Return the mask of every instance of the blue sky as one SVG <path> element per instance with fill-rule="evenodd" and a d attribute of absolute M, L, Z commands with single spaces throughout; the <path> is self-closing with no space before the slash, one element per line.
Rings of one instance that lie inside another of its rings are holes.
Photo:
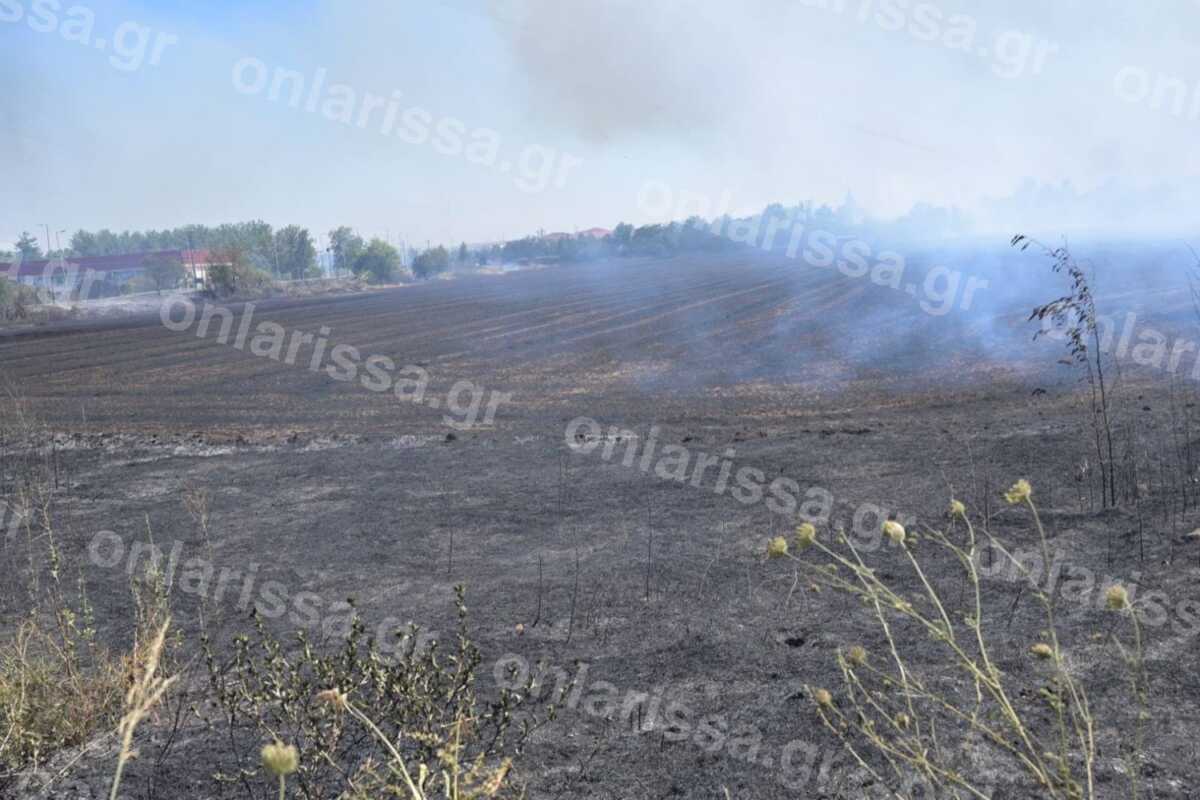
<path fill-rule="evenodd" d="M 772 201 L 838 201 L 850 190 L 871 212 L 894 216 L 917 202 L 959 205 L 985 218 L 986 198 L 1009 195 L 1028 177 L 1085 191 L 1106 186 L 1191 192 L 1199 176 L 1200 3 L 1184 0 L 1139 4 L 1112 1 L 914 2 L 910 0 L 606 0 L 403 0 L 264 2 L 93 2 L 0 0 L 0 95 L 9 100 L 0 118 L 0 247 L 23 229 L 140 228 L 261 218 L 278 225 L 296 221 L 321 234 L 337 224 L 412 242 L 498 239 L 537 230 L 565 230 L 651 219 L 667 210 L 748 210 Z M 1164 227 L 1191 225 L 1184 207 Z M 1128 220 L 1131 211 L 1113 200 L 1112 216 Z"/>

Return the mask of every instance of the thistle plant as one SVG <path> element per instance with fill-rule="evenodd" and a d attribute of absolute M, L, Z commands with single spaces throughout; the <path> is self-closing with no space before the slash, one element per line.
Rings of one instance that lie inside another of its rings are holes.
<path fill-rule="evenodd" d="M 783 537 L 775 537 L 768 542 L 767 551 L 767 555 L 768 559 L 784 557 L 789 554 L 788 541 Z"/>
<path fill-rule="evenodd" d="M 448 800 L 478 800 L 495 797 L 504 786 L 512 765 L 512 758 L 504 758 L 495 766 L 489 765 L 483 754 L 477 755 L 472 763 L 464 763 L 465 741 L 474 720 L 461 717 L 451 725 L 448 735 L 428 737 L 439 743 L 437 764 L 417 763 L 415 769 L 410 769 L 405 757 L 374 721 L 344 695 L 338 693 L 333 704 L 338 711 L 347 713 L 363 726 L 390 757 L 382 769 L 367 764 L 351 782 L 350 797 L 356 800 L 376 800 L 383 797 L 392 797 L 398 800 L 433 800 L 438 797 Z"/>
<path fill-rule="evenodd" d="M 1126 589 L 1120 585 L 1113 585 L 1107 589 L 1105 596 L 1107 610 L 1129 616 L 1133 635 L 1133 646 L 1129 648 L 1115 636 L 1113 640 L 1128 668 L 1131 691 L 1136 701 L 1136 716 L 1133 739 L 1126 743 L 1126 759 L 1130 782 L 1131 795 L 1134 800 L 1138 799 L 1141 768 L 1141 756 L 1144 745 L 1145 724 L 1149 716 L 1148 709 L 1149 690 L 1144 669 L 1144 648 L 1138 612 Z"/>
<path fill-rule="evenodd" d="M 279 784 L 279 800 L 284 800 L 286 792 L 286 776 L 296 771 L 299 765 L 299 758 L 297 749 L 292 745 L 287 745 L 277 741 L 263 747 L 260 754 L 263 767 L 270 773 L 278 778 Z"/>
<path fill-rule="evenodd" d="M 843 687 L 836 696 L 827 688 L 807 687 L 821 722 L 840 740 L 855 762 L 879 783 L 893 788 L 917 777 L 951 798 L 989 798 L 969 753 L 985 749 L 1012 763 L 1043 797 L 1064 800 L 1095 800 L 1096 723 L 1084 688 L 1073 673 L 1057 633 L 1053 602 L 1024 564 L 985 526 L 979 531 L 961 501 L 951 501 L 950 516 L 963 530 L 923 530 L 921 535 L 960 566 L 968 585 L 960 609 L 952 606 L 913 553 L 911 535 L 897 521 L 884 522 L 881 531 L 916 579 L 919 590 L 908 597 L 867 563 L 863 550 L 839 528 L 828 543 L 808 528 L 797 532 L 815 558 L 788 553 L 779 556 L 793 559 L 811 574 L 815 582 L 856 598 L 865 606 L 883 638 L 883 652 L 875 656 L 859 644 L 837 651 L 836 659 Z M 990 638 L 979 560 L 985 544 L 1023 578 L 1045 615 L 1046 641 L 1026 646 L 1045 684 L 1037 695 L 1028 698 L 997 665 L 1001 656 Z M 1014 483 L 1005 496 L 1009 503 L 1029 511 L 1046 563 L 1050 564 L 1047 539 L 1028 481 Z M 921 653 L 941 655 L 937 681 L 926 677 L 903 642 L 919 632 L 935 646 L 921 646 Z M 1134 647 L 1122 649 L 1135 676 L 1135 691 L 1144 693 L 1140 628 L 1133 612 Z M 1110 592 L 1110 607 L 1122 613 L 1129 612 L 1127 595 Z M 960 694 L 941 688 L 954 682 L 966 687 Z M 906 797 L 898 787 L 890 789 L 896 797 Z M 945 681 L 947 665 L 955 678 Z"/>

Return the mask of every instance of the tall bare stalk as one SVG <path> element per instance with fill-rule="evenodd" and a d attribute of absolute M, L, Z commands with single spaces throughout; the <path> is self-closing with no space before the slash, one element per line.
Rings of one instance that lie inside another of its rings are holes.
<path fill-rule="evenodd" d="M 1053 249 L 1023 235 L 1013 237 L 1011 245 L 1024 251 L 1031 247 L 1040 248 L 1052 261 L 1052 272 L 1067 274 L 1072 281 L 1069 293 L 1032 310 L 1029 320 L 1042 322 L 1048 319 L 1067 334 L 1069 351 L 1074 361 L 1083 365 L 1091 391 L 1092 424 L 1102 483 L 1102 504 L 1107 507 L 1117 505 L 1114 450 L 1109 397 L 1104 371 L 1103 355 L 1093 294 L 1083 268 L 1074 258 L 1066 245 Z M 1043 328 L 1033 335 L 1035 339 L 1047 331 Z M 1102 434 L 1107 452 L 1101 445 Z"/>

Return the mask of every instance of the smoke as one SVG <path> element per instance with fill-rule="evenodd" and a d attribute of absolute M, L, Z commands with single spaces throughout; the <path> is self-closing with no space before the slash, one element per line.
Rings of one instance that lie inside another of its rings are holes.
<path fill-rule="evenodd" d="M 603 142 L 646 133 L 681 135 L 710 130 L 744 107 L 751 74 L 745 60 L 754 55 L 732 46 L 735 30 L 755 23 L 744 11 L 734 16 L 715 2 L 672 0 L 650 3 L 626 0 L 602 3 L 564 3 L 557 0 L 518 0 L 492 6 L 498 32 L 510 42 L 511 49 L 528 82 L 529 100 L 537 110 L 590 141 Z"/>
<path fill-rule="evenodd" d="M 350 220 L 373 233 L 449 241 L 512 238 L 531 231 L 607 226 L 636 216 L 639 191 L 650 180 L 717 201 L 728 193 L 732 212 L 776 202 L 838 202 L 849 190 L 872 216 L 895 219 L 919 203 L 964 209 L 996 232 L 1078 230 L 1086 223 L 1110 231 L 1114 220 L 1144 233 L 1182 227 L 1200 194 L 1186 186 L 1200 177 L 1200 77 L 1193 60 L 1200 15 L 1191 0 L 1158 3 L 925 0 L 610 0 L 588 3 L 557 0 L 439 0 L 425 4 L 374 0 L 246 7 L 233 18 L 217 4 L 155 9 L 128 0 L 115 0 L 97 14 L 96 38 L 129 19 L 181 37 L 159 64 L 126 71 L 111 66 L 112 54 L 21 23 L 0 26 L 0 83 L 15 100 L 0 125 L 5 180 L 0 182 L 0 237 L 49 221 L 57 227 L 171 227 L 185 222 L 253 218 L 299 222 L 321 231 Z M 229 67 L 246 56 L 311 83 L 318 71 L 357 93 L 391 97 L 474 131 L 495 131 L 502 142 L 494 170 L 380 133 L 379 126 L 347 125 L 234 90 Z M 545 149 L 577 163 L 563 189 L 525 193 L 500 166 Z M 1029 177 L 1055 190 L 1030 196 L 1021 186 Z M 198 103 L 223 124 L 194 125 Z M 985 199 L 1013 197 L 1020 190 L 1019 205 L 989 206 Z"/>
<path fill-rule="evenodd" d="M 553 0 L 492 0 L 489 14 L 518 72 L 514 80 L 530 119 L 646 161 L 651 178 L 682 174 L 688 189 L 715 195 L 732 188 L 740 204 L 818 198 L 829 201 L 852 190 L 872 213 L 896 217 L 919 202 L 959 206 L 1002 224 L 1038 222 L 1080 229 L 1083 213 L 1105 213 L 1098 229 L 1119 218 L 1150 233 L 1167 214 L 1177 230 L 1183 213 L 1170 205 L 1169 190 L 1154 190 L 1153 210 L 1132 218 L 1118 200 L 1090 198 L 1077 211 L 1043 206 L 1051 218 L 988 207 L 986 198 L 1011 196 L 1029 179 L 1057 187 L 1068 180 L 1079 194 L 1101 191 L 1115 180 L 1126 186 L 1170 185 L 1200 172 L 1200 156 L 1191 144 L 1200 121 L 1188 112 L 1192 93 L 1200 99 L 1200 78 L 1189 65 L 1188 39 L 1198 22 L 1194 4 L 1173 2 L 1161 7 L 1112 2 L 1051 4 L 1023 0 L 1001 6 L 969 0 L 929 4 L 835 0 L 720 2 L 713 0 L 666 0 L 659 2 L 564 3 Z"/>
<path fill-rule="evenodd" d="M 979 232 L 1022 232 L 1034 235 L 1053 237 L 1068 235 L 1100 236 L 1108 239 L 1147 237 L 1166 240 L 1177 238 L 1185 239 L 1195 234 L 1195 220 L 1191 211 L 1200 201 L 1200 180 L 1182 177 L 1172 182 L 1161 181 L 1145 186 L 1113 178 L 1092 189 L 1080 190 L 1067 181 L 1055 185 L 1028 179 L 1009 197 L 987 199 L 975 216 L 974 229 Z"/>

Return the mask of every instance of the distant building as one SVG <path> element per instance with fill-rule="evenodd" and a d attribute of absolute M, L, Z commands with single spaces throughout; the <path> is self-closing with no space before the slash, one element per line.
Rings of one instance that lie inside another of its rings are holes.
<path fill-rule="evenodd" d="M 549 242 L 557 242 L 563 240 L 569 240 L 577 238 L 583 238 L 602 239 L 611 234 L 611 230 L 595 227 L 574 234 L 563 232 L 555 232 L 542 235 L 542 239 Z"/>
<path fill-rule="evenodd" d="M 166 250 L 142 253 L 91 257 L 69 257 L 62 259 L 46 259 L 23 261 L 16 264 L 0 263 L 0 276 L 28 285 L 62 291 L 73 291 L 87 287 L 89 296 L 91 287 L 101 283 L 120 290 L 144 274 L 149 264 L 164 260 L 174 260 L 181 264 L 186 274 L 185 286 L 201 288 L 207 280 L 210 267 L 215 263 L 211 250 Z"/>

